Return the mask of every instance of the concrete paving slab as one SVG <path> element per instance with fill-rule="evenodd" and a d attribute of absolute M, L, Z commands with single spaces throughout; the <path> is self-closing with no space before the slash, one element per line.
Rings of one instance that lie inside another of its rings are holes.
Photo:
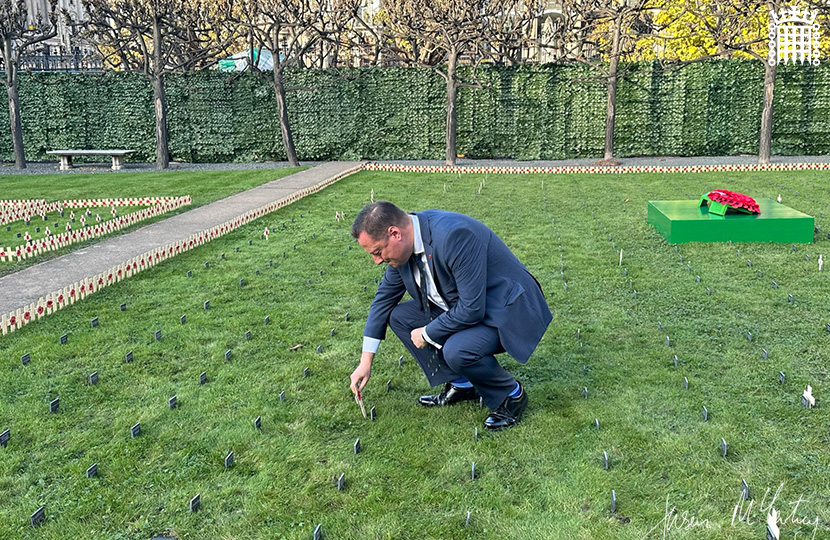
<path fill-rule="evenodd" d="M 308 169 L 146 226 L 127 234 L 112 238 L 0 278 L 0 314 L 5 314 L 29 304 L 50 293 L 97 274 L 153 249 L 187 238 L 301 190 L 315 185 L 359 166 L 360 162 L 327 162 Z"/>

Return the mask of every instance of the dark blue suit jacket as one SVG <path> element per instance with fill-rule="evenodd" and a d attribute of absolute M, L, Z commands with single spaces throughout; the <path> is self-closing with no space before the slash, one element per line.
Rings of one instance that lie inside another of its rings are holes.
<path fill-rule="evenodd" d="M 433 341 L 443 345 L 451 335 L 478 324 L 483 324 L 496 328 L 503 348 L 519 362 L 525 363 L 538 344 L 551 320 L 552 316 L 539 284 L 497 235 L 479 221 L 465 215 L 437 210 L 427 210 L 415 214 L 418 218 L 428 262 L 439 292 L 449 306 L 449 311 L 443 313 L 427 325 L 426 332 Z M 422 303 L 411 267 L 408 263 L 398 268 L 388 266 L 371 306 L 364 333 L 368 337 L 384 340 L 390 313 L 407 291 L 417 303 Z"/>

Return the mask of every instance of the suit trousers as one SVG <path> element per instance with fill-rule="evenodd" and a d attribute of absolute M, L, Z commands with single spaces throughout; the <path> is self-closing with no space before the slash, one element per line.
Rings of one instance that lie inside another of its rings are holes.
<path fill-rule="evenodd" d="M 498 408 L 515 388 L 516 381 L 497 360 L 494 355 L 505 351 L 499 340 L 497 329 L 483 324 L 479 324 L 451 335 L 440 350 L 429 344 L 423 349 L 416 348 L 411 339 L 411 330 L 424 326 L 430 322 L 415 300 L 409 300 L 399 304 L 392 310 L 389 320 L 389 326 L 416 360 L 424 372 L 430 384 L 434 386 L 463 377 L 468 379 L 483 398 L 484 403 L 492 410 Z M 430 357 L 433 351 L 437 353 L 438 370 L 434 373 L 429 367 Z M 435 318 L 442 313 L 441 309 L 431 305 L 432 314 Z"/>

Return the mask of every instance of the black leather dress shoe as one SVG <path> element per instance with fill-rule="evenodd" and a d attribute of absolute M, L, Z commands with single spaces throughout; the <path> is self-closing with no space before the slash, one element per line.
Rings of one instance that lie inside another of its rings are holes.
<path fill-rule="evenodd" d="M 519 421 L 523 412 L 527 405 L 528 401 L 528 397 L 521 383 L 519 383 L 520 389 L 520 394 L 516 397 L 509 397 L 494 411 L 490 414 L 484 422 L 485 427 L 490 430 L 499 430 L 511 427 Z"/>
<path fill-rule="evenodd" d="M 479 395 L 474 387 L 464 388 L 459 388 L 454 386 L 450 383 L 446 383 L 444 388 L 439 395 L 432 395 L 420 396 L 418 400 L 419 404 L 426 407 L 444 406 L 451 405 L 464 401 L 469 401 L 478 399 Z"/>

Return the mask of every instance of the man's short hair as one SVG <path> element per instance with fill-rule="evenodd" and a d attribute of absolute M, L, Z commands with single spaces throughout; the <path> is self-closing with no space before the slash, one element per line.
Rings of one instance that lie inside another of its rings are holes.
<path fill-rule="evenodd" d="M 359 212 L 354 221 L 351 228 L 351 235 L 356 239 L 364 232 L 368 234 L 372 239 L 378 240 L 383 238 L 390 226 L 405 227 L 410 216 L 391 202 L 380 200 L 366 206 Z"/>

